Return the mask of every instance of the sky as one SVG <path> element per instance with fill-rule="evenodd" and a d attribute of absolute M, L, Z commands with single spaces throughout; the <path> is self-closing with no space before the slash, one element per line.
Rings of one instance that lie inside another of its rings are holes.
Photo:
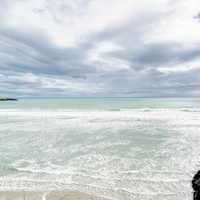
<path fill-rule="evenodd" d="M 200 0 L 194 0 L 112 0 L 0 0 L 1 4 L 0 9 L 0 96 L 55 96 L 59 97 L 70 96 L 128 96 L 143 97 L 200 96 Z"/>

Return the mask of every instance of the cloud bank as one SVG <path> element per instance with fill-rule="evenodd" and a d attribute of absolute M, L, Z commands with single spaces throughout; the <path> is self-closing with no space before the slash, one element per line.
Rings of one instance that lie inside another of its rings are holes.
<path fill-rule="evenodd" d="M 170 0 L 142 0 L 138 1 L 132 0 L 72 0 L 2 0 L 0 10 L 0 95 L 13 96 L 200 96 L 200 51 L 199 47 L 200 41 L 200 2 L 196 0 L 187 1 L 183 0 L 174 1 Z"/>

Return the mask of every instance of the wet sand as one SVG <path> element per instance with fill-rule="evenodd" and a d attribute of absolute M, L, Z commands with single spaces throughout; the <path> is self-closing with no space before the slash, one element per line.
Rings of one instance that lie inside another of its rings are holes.
<path fill-rule="evenodd" d="M 39 192 L 11 192 L 8 191 L 4 192 L 0 192 L 0 200 L 106 200 L 103 198 L 92 196 L 91 195 L 79 192 L 51 192 L 47 193 Z"/>

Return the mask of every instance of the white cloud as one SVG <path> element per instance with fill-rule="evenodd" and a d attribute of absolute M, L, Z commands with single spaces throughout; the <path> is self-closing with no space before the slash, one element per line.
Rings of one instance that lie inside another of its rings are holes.
<path fill-rule="evenodd" d="M 13 0 L 8 9 L 8 14 L 6 22 L 10 26 L 16 28 L 36 29 L 40 30 L 51 36 L 54 41 L 61 45 L 67 46 L 79 43 L 80 41 L 84 41 L 90 35 L 112 28 L 120 26 L 130 20 L 133 21 L 133 25 L 141 22 L 145 18 L 152 14 L 162 12 L 167 1 L 168 0 L 154 0 L 154 2 L 147 0 L 138 1 L 130 0 L 123 1 L 119 0 L 112 0 L 108 1 L 104 0 L 76 0 L 72 1 L 60 0 L 29 0 L 15 1 Z"/>
<path fill-rule="evenodd" d="M 196 86 L 199 80 L 196 74 L 200 66 L 200 52 L 199 48 L 200 38 L 200 23 L 196 17 L 200 11 L 200 2 L 196 0 L 187 1 L 183 0 L 156 0 L 152 1 L 146 0 L 66 0 L 2 0 L 0 11 L 0 74 L 1 91 L 11 91 L 14 87 L 19 95 L 26 93 L 31 86 L 29 94 L 36 95 L 46 90 L 48 94 L 52 93 L 64 95 L 71 94 L 120 95 L 173 95 L 180 93 L 175 89 L 181 87 L 186 88 L 190 85 L 188 94 L 198 94 Z M 194 93 L 190 87 L 194 84 L 188 80 L 192 78 L 195 84 Z M 185 83 L 180 74 L 184 75 Z"/>
<path fill-rule="evenodd" d="M 197 19 L 195 21 L 194 17 L 200 12 L 199 6 L 200 8 L 200 1 L 194 0 L 187 1 L 181 0 L 177 0 L 179 1 L 173 1 L 173 2 L 168 9 L 172 12 L 168 14 L 170 15 L 164 17 L 160 19 L 160 22 L 157 27 L 155 27 L 152 33 L 148 35 L 148 40 L 152 41 L 173 42 L 179 42 L 186 45 L 190 45 L 190 43 L 195 43 L 200 42 L 200 38 L 199 36 L 200 32 L 200 28 L 199 23 Z"/>

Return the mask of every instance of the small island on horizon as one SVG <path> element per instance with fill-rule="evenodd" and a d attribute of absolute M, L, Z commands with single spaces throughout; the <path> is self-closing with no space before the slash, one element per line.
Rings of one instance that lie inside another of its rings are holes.
<path fill-rule="evenodd" d="M 14 98 L 4 97 L 0 97 L 0 101 L 17 101 L 19 99 Z"/>

